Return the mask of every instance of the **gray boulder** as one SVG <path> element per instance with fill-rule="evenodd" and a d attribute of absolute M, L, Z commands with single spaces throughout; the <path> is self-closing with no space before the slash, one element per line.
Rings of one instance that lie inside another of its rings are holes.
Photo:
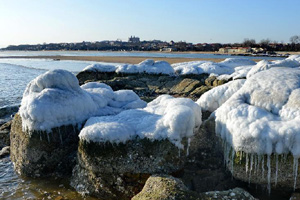
<path fill-rule="evenodd" d="M 78 145 L 78 138 L 79 130 L 71 125 L 52 129 L 51 133 L 43 132 L 24 132 L 22 129 L 22 120 L 18 113 L 13 119 L 10 137 L 11 160 L 14 164 L 15 171 L 19 174 L 31 177 L 45 177 L 54 175 L 63 176 L 70 174 L 75 164 L 76 153 Z"/>
<path fill-rule="evenodd" d="M 186 150 L 180 150 L 168 140 L 157 140 L 151 141 L 148 139 L 141 139 L 137 138 L 137 139 L 118 144 L 113 144 L 108 142 L 104 143 L 98 143 L 82 141 L 79 142 L 78 155 L 78 165 L 74 168 L 71 184 L 78 192 L 98 197 L 102 199 L 129 199 L 140 191 L 148 177 L 152 174 L 162 173 L 166 174 L 177 173 L 182 170 L 185 162 Z"/>

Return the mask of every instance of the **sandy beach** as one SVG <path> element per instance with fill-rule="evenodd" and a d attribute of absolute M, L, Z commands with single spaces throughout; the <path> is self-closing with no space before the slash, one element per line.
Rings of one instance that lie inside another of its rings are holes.
<path fill-rule="evenodd" d="M 199 61 L 203 60 L 216 62 L 220 62 L 224 60 L 225 59 L 205 58 L 176 58 L 156 57 L 129 57 L 101 56 L 9 56 L 7 57 L 0 57 L 0 59 L 3 58 L 10 58 L 31 59 L 44 59 L 65 60 L 69 60 L 90 61 L 102 62 L 117 63 L 122 63 L 137 64 L 147 59 L 152 59 L 156 61 L 161 60 L 169 62 L 170 64 L 183 62 L 194 61 Z M 255 62 L 260 61 L 260 59 L 253 59 Z"/>

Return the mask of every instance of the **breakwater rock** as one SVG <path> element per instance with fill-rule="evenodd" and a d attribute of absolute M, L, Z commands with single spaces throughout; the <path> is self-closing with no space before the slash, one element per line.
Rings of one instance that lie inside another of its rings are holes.
<path fill-rule="evenodd" d="M 142 139 L 137 138 L 134 140 L 128 141 L 125 143 L 114 144 L 107 142 L 98 143 L 81 140 L 80 139 L 78 151 L 78 163 L 73 172 L 73 176 L 71 185 L 80 193 L 92 195 L 104 199 L 129 199 L 139 192 L 142 188 L 145 182 L 150 175 L 158 173 L 163 174 L 170 174 L 178 172 L 183 169 L 186 156 L 186 150 L 180 150 L 168 140 L 156 140 L 152 141 L 146 138 Z"/>
<path fill-rule="evenodd" d="M 213 87 L 227 82 L 223 80 L 219 80 L 214 76 L 209 77 L 209 74 L 192 75 L 194 74 L 175 76 L 164 74 L 158 74 L 136 73 L 135 74 L 129 73 L 104 72 L 90 71 L 83 71 L 76 75 L 81 85 L 88 82 L 98 81 L 106 84 L 110 86 L 115 90 L 124 89 L 128 89 L 132 90 L 136 93 L 142 98 L 151 100 L 162 94 L 168 94 L 176 96 L 187 97 L 196 100 L 204 93 L 209 90 Z"/>
<path fill-rule="evenodd" d="M 22 131 L 22 119 L 19 114 L 16 114 L 13 121 L 10 137 L 11 143 L 11 159 L 14 164 L 14 167 L 17 173 L 23 175 L 30 177 L 41 177 L 70 175 L 74 166 L 78 144 L 78 138 L 79 130 L 72 125 L 59 127 L 52 129 L 51 134 L 44 131 Z"/>

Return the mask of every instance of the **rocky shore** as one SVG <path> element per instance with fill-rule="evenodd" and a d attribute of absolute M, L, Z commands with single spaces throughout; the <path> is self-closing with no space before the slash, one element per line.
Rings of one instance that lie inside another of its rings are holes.
<path fill-rule="evenodd" d="M 280 198 L 289 198 L 295 189 L 299 189 L 298 162 L 298 119 L 299 107 L 296 100 L 299 95 L 300 77 L 298 56 L 279 62 L 261 62 L 254 65 L 248 73 L 246 80 L 226 80 L 207 74 L 173 75 L 169 74 L 129 73 L 84 71 L 78 74 L 76 79 L 74 75 L 63 70 L 54 70 L 38 77 L 29 84 L 24 94 L 19 113 L 15 115 L 12 123 L 5 124 L 0 128 L 3 156 L 7 155 L 8 145 L 7 135 L 10 135 L 10 156 L 17 173 L 30 177 L 64 177 L 70 180 L 71 186 L 82 195 L 98 197 L 104 199 L 255 199 L 251 194 L 257 197 L 252 187 L 257 187 L 264 191 L 266 196 L 281 193 Z M 141 99 L 152 101 L 148 105 Z M 281 88 L 281 94 L 273 88 Z M 293 199 L 297 198 L 297 194 L 293 194 Z"/>

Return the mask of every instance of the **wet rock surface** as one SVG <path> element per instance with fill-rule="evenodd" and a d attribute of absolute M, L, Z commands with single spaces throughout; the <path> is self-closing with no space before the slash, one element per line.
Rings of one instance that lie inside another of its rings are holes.
<path fill-rule="evenodd" d="M 78 145 L 78 130 L 72 126 L 65 126 L 53 129 L 51 133 L 41 132 L 33 132 L 31 133 L 22 131 L 22 119 L 17 113 L 12 123 L 10 138 L 11 142 L 10 148 L 11 152 L 11 159 L 14 164 L 15 171 L 19 174 L 31 177 L 63 176 L 70 175 L 76 160 L 76 153 Z"/>
<path fill-rule="evenodd" d="M 3 147 L 0 151 L 0 159 L 5 158 L 3 157 L 9 156 L 10 152 L 10 146 L 5 146 L 7 147 Z"/>
<path fill-rule="evenodd" d="M 6 146 L 9 146 L 10 144 L 10 132 L 12 121 L 10 121 L 4 124 L 0 127 L 0 149 Z"/>
<path fill-rule="evenodd" d="M 129 141 L 124 144 L 99 143 L 80 141 L 79 143 L 78 158 L 78 163 L 73 172 L 72 185 L 78 192 L 85 193 L 101 198 L 110 199 L 129 199 L 140 191 L 148 177 L 152 174 L 160 173 L 161 174 L 168 174 L 177 173 L 184 168 L 186 150 L 180 150 L 173 144 L 167 140 L 157 140 L 151 141 L 148 139 L 138 139 Z"/>

